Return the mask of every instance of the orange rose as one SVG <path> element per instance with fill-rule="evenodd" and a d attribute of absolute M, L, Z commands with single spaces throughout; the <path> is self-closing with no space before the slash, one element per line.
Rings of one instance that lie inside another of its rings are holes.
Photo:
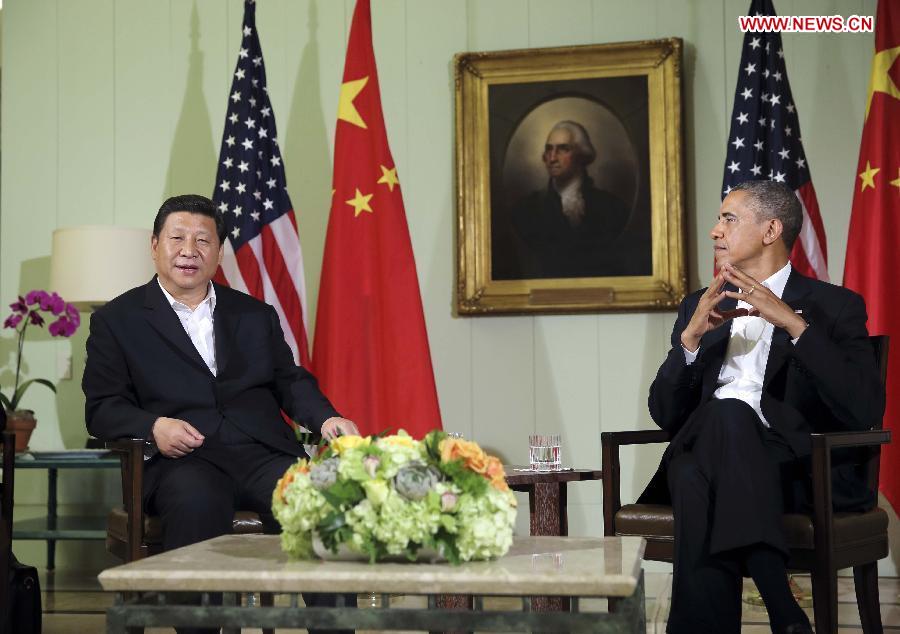
<path fill-rule="evenodd" d="M 486 456 L 481 448 L 474 442 L 456 438 L 447 438 L 440 443 L 441 459 L 444 462 L 451 462 L 455 460 L 462 460 L 465 466 L 477 473 L 484 474 L 487 466 Z"/>
<path fill-rule="evenodd" d="M 281 501 L 286 502 L 284 492 L 288 485 L 293 481 L 294 477 L 293 470 L 288 470 L 283 477 L 279 480 L 277 485 L 278 495 Z"/>
<path fill-rule="evenodd" d="M 505 473 L 501 462 L 496 456 L 488 456 L 487 461 L 487 466 L 485 474 L 490 480 L 492 486 L 499 490 L 504 491 L 509 489 L 505 479 Z"/>

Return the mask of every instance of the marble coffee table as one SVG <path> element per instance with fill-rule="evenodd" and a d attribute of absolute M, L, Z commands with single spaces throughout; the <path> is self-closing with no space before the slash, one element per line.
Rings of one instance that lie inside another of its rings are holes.
<path fill-rule="evenodd" d="M 240 627 L 284 628 L 295 627 L 412 630 L 619 632 L 646 632 L 642 562 L 644 539 L 635 537 L 584 538 L 562 537 L 518 537 L 507 555 L 497 560 L 459 565 L 438 564 L 290 561 L 280 548 L 277 535 L 228 535 L 106 570 L 98 576 L 104 590 L 117 593 L 115 603 L 107 612 L 108 633 L 124 633 L 132 628 L 164 626 L 225 627 L 225 633 Z M 368 593 L 374 590 L 379 594 L 428 595 L 428 609 L 319 607 L 299 608 L 298 592 Z M 530 597 L 547 595 L 570 597 L 570 612 L 533 612 Z M 475 610 L 439 609 L 434 597 L 448 594 L 475 595 Z M 521 611 L 483 610 L 483 596 L 523 596 Z M 617 598 L 611 613 L 581 611 L 579 598 Z M 248 599 L 255 593 L 290 594 L 290 607 L 261 606 Z M 193 605 L 178 605 L 178 594 L 201 593 L 201 600 Z M 224 593 L 222 605 L 211 604 L 207 593 Z"/>

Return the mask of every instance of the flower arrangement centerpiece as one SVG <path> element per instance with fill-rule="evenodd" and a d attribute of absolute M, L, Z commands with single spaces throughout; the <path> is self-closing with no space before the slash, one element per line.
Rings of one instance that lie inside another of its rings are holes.
<path fill-rule="evenodd" d="M 273 492 L 272 511 L 282 528 L 281 548 L 294 558 L 312 558 L 314 541 L 335 555 L 346 550 L 372 562 L 392 558 L 416 559 L 429 551 L 453 563 L 503 556 L 511 545 L 516 512 L 516 500 L 506 483 L 500 459 L 485 453 L 475 442 L 450 437 L 442 431 L 432 431 L 419 442 L 401 430 L 395 435 L 361 437 L 343 436 L 333 439 L 313 460 L 300 460 L 286 471 Z"/>
<path fill-rule="evenodd" d="M 19 404 L 28 388 L 35 383 L 43 385 L 56 393 L 56 386 L 47 379 L 35 378 L 21 381 L 21 369 L 26 331 L 30 325 L 43 327 L 46 321 L 42 313 L 50 317 L 55 317 L 48 326 L 49 335 L 56 337 L 70 337 L 80 325 L 80 314 L 75 306 L 66 302 L 55 292 L 51 293 L 41 290 L 33 290 L 9 305 L 13 312 L 5 320 L 3 326 L 15 330 L 17 339 L 15 379 L 11 390 L 6 393 L 0 392 L 0 403 L 8 413 L 8 429 L 16 432 L 16 451 L 23 451 L 27 446 L 28 440 L 35 425 L 34 416 L 32 410 L 19 410 Z"/>

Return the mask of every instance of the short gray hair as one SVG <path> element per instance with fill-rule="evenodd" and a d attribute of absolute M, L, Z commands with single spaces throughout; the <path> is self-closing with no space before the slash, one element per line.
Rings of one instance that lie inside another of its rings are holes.
<path fill-rule="evenodd" d="M 801 231 L 803 220 L 803 213 L 801 204 L 795 193 L 785 184 L 770 180 L 755 180 L 742 182 L 730 190 L 746 192 L 748 202 L 758 221 L 778 219 L 783 226 L 782 239 L 789 253 Z"/>
<path fill-rule="evenodd" d="M 563 129 L 569 131 L 572 137 L 572 144 L 578 154 L 581 158 L 582 165 L 587 165 L 593 162 L 596 157 L 596 151 L 590 140 L 589 134 L 581 124 L 570 120 L 564 120 L 555 124 L 548 135 L 559 129 Z"/>

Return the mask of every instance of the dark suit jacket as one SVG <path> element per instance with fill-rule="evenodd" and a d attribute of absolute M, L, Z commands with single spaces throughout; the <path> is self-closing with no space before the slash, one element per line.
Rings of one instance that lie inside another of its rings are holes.
<path fill-rule="evenodd" d="M 302 447 L 280 415 L 280 409 L 311 430 L 318 431 L 325 420 L 338 415 L 308 371 L 297 366 L 284 339 L 278 316 L 271 306 L 233 289 L 215 285 L 214 329 L 217 365 L 217 377 L 209 371 L 154 278 L 146 285 L 128 291 L 96 311 L 91 318 L 83 385 L 86 400 L 86 422 L 89 433 L 101 439 L 150 438 L 153 422 L 160 416 L 184 419 L 206 436 L 213 434 L 225 418 L 257 440 L 290 455 L 302 456 Z"/>
<path fill-rule="evenodd" d="M 520 201 L 513 210 L 512 219 L 513 227 L 530 252 L 531 261 L 522 263 L 523 273 L 529 277 L 548 278 L 638 274 L 633 271 L 622 270 L 624 260 L 610 252 L 610 248 L 621 235 L 629 220 L 630 208 L 612 193 L 594 187 L 592 180 L 584 175 L 581 190 L 586 212 L 579 225 L 573 227 L 562 211 L 561 198 L 550 180 L 546 189 L 533 192 Z"/>
<path fill-rule="evenodd" d="M 794 345 L 785 329 L 775 328 L 765 372 L 761 405 L 764 416 L 774 430 L 785 439 L 801 462 L 808 460 L 811 452 L 810 433 L 869 429 L 880 421 L 884 413 L 885 395 L 866 328 L 867 318 L 863 298 L 850 290 L 806 277 L 792 270 L 782 296 L 783 301 L 802 314 L 809 326 Z M 697 360 L 689 366 L 685 362 L 680 336 L 698 305 L 704 289 L 684 298 L 671 337 L 672 346 L 650 389 L 649 408 L 652 418 L 659 426 L 675 435 L 693 413 L 713 396 L 728 344 L 730 327 L 725 325 L 702 336 Z M 857 508 L 871 503 L 875 493 L 864 490 L 864 473 L 853 464 L 853 453 L 836 455 L 833 463 L 834 503 L 837 508 Z M 662 502 L 668 495 L 662 468 L 641 497 L 641 502 Z M 727 299 L 719 305 L 724 309 L 734 309 L 736 300 Z"/>

